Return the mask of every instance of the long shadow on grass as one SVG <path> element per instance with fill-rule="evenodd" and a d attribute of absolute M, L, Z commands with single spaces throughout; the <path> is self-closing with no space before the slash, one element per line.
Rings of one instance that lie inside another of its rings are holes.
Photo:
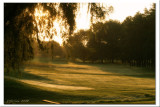
<path fill-rule="evenodd" d="M 74 103 L 79 104 L 88 104 L 86 103 L 95 104 L 93 103 L 100 104 L 121 104 L 130 103 L 130 104 L 134 102 L 136 103 L 138 101 L 153 101 L 155 100 L 153 96 L 145 96 L 149 98 L 147 98 L 136 100 L 119 100 L 121 99 L 115 100 L 103 100 L 98 97 L 89 96 L 73 95 L 69 95 L 56 92 L 52 92 L 43 90 L 33 87 L 30 86 L 26 84 L 24 84 L 18 81 L 6 78 L 4 80 L 4 104 L 46 104 L 48 103 L 42 101 L 44 100 L 48 100 L 56 102 L 58 102 L 61 104 L 70 104 Z M 25 100 L 28 100 L 28 102 L 21 102 Z M 141 104 L 141 102 L 138 103 Z M 18 101 L 20 102 L 17 102 Z"/>
<path fill-rule="evenodd" d="M 6 73 L 3 75 L 8 76 L 9 76 L 21 79 L 35 80 L 45 80 L 50 81 L 50 79 L 40 76 L 34 74 L 28 73 L 30 71 L 21 71 L 21 74 L 17 73 L 12 73 L 12 74 L 4 72 Z"/>
<path fill-rule="evenodd" d="M 92 101 L 98 99 L 95 97 L 90 96 L 70 95 L 65 95 L 57 92 L 53 92 L 47 91 L 32 87 L 26 84 L 24 84 L 18 81 L 6 78 L 4 80 L 4 103 L 7 104 L 9 100 L 10 101 L 14 101 L 10 103 L 13 103 L 11 104 L 19 103 L 23 103 L 27 104 L 28 103 L 33 104 L 37 104 L 46 103 L 41 100 L 49 100 L 61 103 L 70 103 L 77 101 L 83 101 L 81 102 L 88 101 Z M 23 100 L 30 100 L 27 102 L 21 102 Z M 19 101 L 19 102 L 15 102 L 15 101 Z"/>
<path fill-rule="evenodd" d="M 116 74 L 89 74 L 92 75 L 112 75 L 125 76 L 129 76 L 141 78 L 155 78 L 155 70 L 150 68 L 145 68 L 135 67 L 131 67 L 127 65 L 117 64 L 112 64 L 108 63 L 104 64 L 100 64 L 84 63 L 80 63 L 76 62 L 76 64 L 82 65 L 86 65 L 96 67 L 104 72 L 114 73 Z"/>
<path fill-rule="evenodd" d="M 106 72 L 110 72 L 117 73 L 123 76 L 129 76 L 141 78 L 155 78 L 155 71 L 153 69 L 147 68 L 149 69 L 145 68 L 135 67 L 130 67 L 125 65 L 121 65 L 111 64 L 111 68 L 109 64 L 108 67 L 106 65 L 106 67 L 102 66 L 98 66 L 102 71 Z"/>

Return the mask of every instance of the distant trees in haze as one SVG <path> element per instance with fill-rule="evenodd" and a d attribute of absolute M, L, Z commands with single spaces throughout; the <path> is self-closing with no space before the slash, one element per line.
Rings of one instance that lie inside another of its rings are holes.
<path fill-rule="evenodd" d="M 73 58 L 78 58 L 84 61 L 87 60 L 93 62 L 97 61 L 102 63 L 105 62 L 109 62 L 114 63 L 115 60 L 119 60 L 123 63 L 127 63 L 131 65 L 131 66 L 148 67 L 154 67 L 155 65 L 155 5 L 153 5 L 153 7 L 149 10 L 146 9 L 144 14 L 137 12 L 137 14 L 133 17 L 129 16 L 121 23 L 117 21 L 111 20 L 104 23 L 100 22 L 92 25 L 92 29 L 91 29 L 87 31 L 81 31 L 73 36 L 74 37 L 69 37 L 68 41 L 66 45 L 68 46 L 67 51 L 68 49 L 68 55 Z M 82 42 L 86 40 L 87 41 L 85 45 Z"/>
<path fill-rule="evenodd" d="M 20 64 L 30 59 L 34 58 L 36 51 L 40 51 L 42 55 L 50 56 L 52 60 L 57 56 L 70 60 L 75 61 L 76 59 L 80 59 L 84 62 L 88 61 L 93 63 L 95 62 L 99 62 L 103 63 L 108 62 L 113 63 L 117 60 L 121 61 L 122 63 L 126 63 L 132 66 L 151 67 L 155 67 L 155 3 L 152 8 L 148 10 L 146 9 L 144 14 L 138 13 L 133 17 L 129 16 L 121 23 L 117 21 L 113 20 L 107 21 L 103 23 L 101 22 L 93 23 L 93 19 L 104 19 L 106 13 L 108 13 L 113 9 L 109 7 L 106 11 L 99 5 L 95 3 L 89 3 L 88 6 L 90 7 L 91 19 L 92 27 L 88 30 L 82 30 L 76 33 L 73 33 L 75 26 L 75 9 L 77 9 L 77 4 L 73 3 L 64 3 L 60 3 L 59 7 L 62 11 L 64 20 L 69 27 L 68 31 L 70 35 L 64 43 L 62 47 L 54 41 L 50 41 L 48 42 L 40 40 L 38 33 L 38 29 L 37 25 L 33 23 L 35 20 L 33 16 L 35 7 L 38 3 L 18 4 L 19 3 L 12 4 L 5 4 L 4 21 L 4 64 L 5 68 L 10 69 L 8 68 L 14 69 L 19 68 Z M 49 11 L 51 15 L 50 17 L 55 17 L 60 14 L 56 12 L 54 6 L 55 5 L 42 3 L 43 9 Z M 34 38 L 33 34 L 38 34 Z M 13 10 L 9 8 L 15 8 Z M 50 37 L 54 35 L 48 35 Z M 41 50 L 36 50 L 37 48 Z"/>
<path fill-rule="evenodd" d="M 75 26 L 75 21 L 76 11 L 78 4 L 79 3 L 4 3 L 4 67 L 8 70 L 6 71 L 11 71 L 8 69 L 15 69 L 19 68 L 20 64 L 22 64 L 26 61 L 32 59 L 34 56 L 34 52 L 33 48 L 34 40 L 32 40 L 36 38 L 36 42 L 38 43 L 38 47 L 42 50 L 45 50 L 45 46 L 42 45 L 44 45 L 43 40 L 40 40 L 40 29 L 39 31 L 40 26 L 44 26 L 43 23 L 48 23 L 48 25 L 46 29 L 43 29 L 46 34 L 45 36 L 52 39 L 54 35 L 50 35 L 50 33 L 48 30 L 48 28 L 52 26 L 50 25 L 53 20 L 49 20 L 54 18 L 57 17 L 62 17 L 65 22 L 66 26 L 68 26 L 68 34 L 72 36 Z M 109 11 L 104 11 L 105 8 L 100 5 L 98 4 L 100 3 L 88 3 L 88 11 L 92 13 L 91 17 L 95 19 L 97 18 L 104 19 L 106 13 L 109 13 Z M 49 15 L 45 17 L 49 18 L 47 22 L 43 19 L 38 22 L 36 22 L 35 17 L 35 10 L 38 6 L 42 9 L 41 13 L 49 12 Z M 57 51 L 52 52 L 56 47 L 55 43 L 52 44 L 51 47 L 52 56 L 54 56 L 55 55 Z M 35 36 L 37 37 L 33 37 L 34 36 Z"/>
<path fill-rule="evenodd" d="M 81 30 L 82 31 L 77 32 L 79 33 L 74 34 L 74 36 L 70 36 L 66 42 L 64 43 L 64 47 L 67 53 L 67 59 L 70 59 L 74 61 L 76 58 L 82 59 L 84 63 L 86 59 L 87 61 L 86 57 L 88 53 L 87 51 L 88 51 L 85 45 L 86 45 L 85 41 L 89 35 L 88 32 L 89 34 L 89 32 Z"/>

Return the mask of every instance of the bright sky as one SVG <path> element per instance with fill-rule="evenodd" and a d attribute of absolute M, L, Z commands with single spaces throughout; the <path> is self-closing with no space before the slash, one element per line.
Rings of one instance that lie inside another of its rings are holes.
<path fill-rule="evenodd" d="M 153 1 L 151 0 L 145 0 L 147 1 L 141 0 L 137 1 L 131 0 L 126 1 L 120 0 L 115 0 L 112 2 L 108 2 L 108 4 L 113 6 L 114 7 L 114 11 L 113 12 L 109 17 L 111 19 L 115 19 L 120 21 L 121 22 L 128 16 L 133 16 L 137 13 L 136 12 L 140 11 L 142 13 L 144 12 L 144 8 L 145 8 L 149 9 L 152 5 Z"/>
<path fill-rule="evenodd" d="M 104 3 L 105 2 L 100 2 L 107 6 L 113 6 L 114 10 L 110 15 L 106 17 L 106 20 L 112 19 L 114 20 L 118 20 L 121 22 L 128 16 L 134 16 L 138 11 L 143 12 L 145 7 L 146 8 L 148 9 L 152 6 L 153 2 L 152 0 L 148 0 L 144 1 L 145 0 L 133 1 L 116 0 L 108 1 L 108 0 Z M 87 13 L 88 9 L 88 2 L 84 3 L 80 3 L 82 4 L 78 5 L 78 9 L 76 15 L 75 22 L 76 20 L 76 28 L 75 32 L 76 32 L 81 29 L 85 29 L 83 30 L 89 29 L 91 24 L 90 23 L 90 14 Z M 62 36 L 65 31 L 66 33 L 65 27 L 64 29 L 64 24 L 65 22 L 61 19 L 64 19 L 60 17 L 56 17 L 56 20 L 50 22 L 53 22 L 49 24 L 53 25 L 50 28 L 50 34 L 54 35 L 53 38 L 53 40 L 57 41 L 61 46 L 63 42 L 63 40 Z M 39 31 L 39 35 L 43 38 L 46 34 L 47 35 L 45 31 L 47 28 L 47 23 L 49 20 L 47 19 L 48 15 L 48 13 L 44 13 L 42 12 L 43 8 L 41 7 L 37 7 L 37 11 L 35 11 L 35 17 L 36 21 L 39 26 L 38 27 Z M 45 22 L 41 28 L 39 24 L 39 23 L 41 20 L 45 20 Z M 48 41 L 49 41 L 49 38 L 46 38 L 43 40 Z"/>
<path fill-rule="evenodd" d="M 151 0 L 138 0 L 140 1 L 134 0 L 135 1 L 131 0 L 126 1 L 128 0 L 107 0 L 104 4 L 108 6 L 113 6 L 114 10 L 110 15 L 106 17 L 106 20 L 112 19 L 115 20 L 120 20 L 118 21 L 123 22 L 124 19 L 128 16 L 133 16 L 137 13 L 136 12 L 140 11 L 142 13 L 144 12 L 144 8 L 145 8 L 149 9 L 152 5 L 153 1 Z M 87 14 L 87 6 L 89 6 L 85 3 L 83 3 L 83 6 L 81 3 L 80 8 L 81 6 L 80 11 L 78 14 L 76 18 L 76 27 L 77 27 L 76 31 L 80 30 L 81 29 L 89 29 L 90 27 L 90 21 L 88 20 L 90 20 L 89 16 L 91 16 Z"/>
<path fill-rule="evenodd" d="M 78 5 L 78 9 L 79 7 L 78 12 L 76 15 L 75 22 L 76 20 L 76 31 L 74 32 L 77 32 L 77 30 L 82 29 L 89 29 L 90 27 L 90 19 L 91 15 L 89 14 L 87 14 L 88 8 L 88 4 L 86 3 L 80 3 L 82 4 Z"/>

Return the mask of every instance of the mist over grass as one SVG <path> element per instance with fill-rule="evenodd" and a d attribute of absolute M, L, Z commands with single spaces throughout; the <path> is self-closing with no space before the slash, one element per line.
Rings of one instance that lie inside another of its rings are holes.
<path fill-rule="evenodd" d="M 24 68 L 22 70 L 22 74 L 18 76 L 16 75 L 9 74 L 5 72 L 4 93 L 4 103 L 6 104 L 10 103 L 37 104 L 51 104 L 42 100 L 47 100 L 57 102 L 61 104 L 155 104 L 155 73 L 153 69 L 142 68 L 136 67 L 131 67 L 127 65 L 113 64 L 97 64 L 77 63 L 62 61 L 53 61 L 41 58 L 41 59 L 37 58 L 25 64 Z M 28 99 L 28 102 L 20 102 L 24 99 Z"/>

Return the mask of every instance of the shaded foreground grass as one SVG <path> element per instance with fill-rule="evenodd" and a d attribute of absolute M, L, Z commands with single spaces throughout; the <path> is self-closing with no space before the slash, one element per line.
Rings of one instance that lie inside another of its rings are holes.
<path fill-rule="evenodd" d="M 127 66 L 123 65 L 109 64 L 85 64 L 65 63 L 46 61 L 33 60 L 26 65 L 21 77 L 14 76 L 14 77 L 9 75 L 5 73 L 5 80 L 4 85 L 5 91 L 4 95 L 6 105 L 7 103 L 42 104 L 47 104 L 47 102 L 43 102 L 43 100 L 48 100 L 56 102 L 63 104 L 155 104 L 155 78 L 154 71 L 150 69 L 138 68 L 131 68 Z"/>
<path fill-rule="evenodd" d="M 72 101 L 80 103 L 82 103 L 86 101 L 95 99 L 95 97 L 79 96 L 72 95 L 68 95 L 51 91 L 42 90 L 22 83 L 18 81 L 6 78 L 5 79 L 4 96 L 5 104 L 20 104 L 18 103 L 25 104 L 49 104 L 45 102 L 42 101 L 46 99 L 49 100 L 61 103 L 72 103 Z"/>

